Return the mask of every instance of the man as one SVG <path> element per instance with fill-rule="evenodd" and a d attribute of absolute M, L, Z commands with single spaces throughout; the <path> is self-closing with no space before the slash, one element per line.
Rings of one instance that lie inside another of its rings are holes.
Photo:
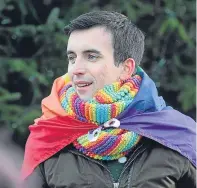
<path fill-rule="evenodd" d="M 124 188 L 128 187 L 143 188 L 168 188 L 195 187 L 195 167 L 196 163 L 195 138 L 195 123 L 192 119 L 165 105 L 163 98 L 158 96 L 155 84 L 139 66 L 144 53 L 144 34 L 123 15 L 115 12 L 97 11 L 81 15 L 66 26 L 65 32 L 69 37 L 67 48 L 67 53 L 69 64 L 67 74 L 55 80 L 50 95 L 42 101 L 43 116 L 35 121 L 34 125 L 29 127 L 31 132 L 27 142 L 22 174 L 24 181 L 24 187 L 57 187 L 55 188 L 66 187 L 70 188 L 79 187 L 103 188 L 114 187 Z"/>

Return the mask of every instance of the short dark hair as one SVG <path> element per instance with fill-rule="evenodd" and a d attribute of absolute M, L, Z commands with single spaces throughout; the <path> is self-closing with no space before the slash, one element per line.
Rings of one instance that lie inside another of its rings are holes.
<path fill-rule="evenodd" d="M 73 31 L 78 30 L 87 29 L 93 27 L 99 26 L 103 26 L 108 30 L 111 32 L 112 36 L 114 52 L 115 65 L 119 66 L 118 65 L 123 62 L 127 59 L 132 57 L 135 61 L 137 66 L 138 65 L 139 65 L 142 59 L 144 51 L 144 37 L 145 39 L 143 32 L 128 19 L 128 17 L 124 16 L 124 15 L 117 12 L 105 11 L 94 11 L 92 12 L 86 13 L 81 15 L 75 19 L 70 22 L 70 24 L 65 27 L 64 30 L 67 35 L 70 35 Z"/>

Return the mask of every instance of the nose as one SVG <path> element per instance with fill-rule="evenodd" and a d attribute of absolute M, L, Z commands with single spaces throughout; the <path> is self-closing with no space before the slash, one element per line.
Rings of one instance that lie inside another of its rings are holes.
<path fill-rule="evenodd" d="M 85 69 L 83 68 L 76 68 L 78 69 L 74 69 L 73 72 L 74 75 L 81 75 L 85 74 Z"/>
<path fill-rule="evenodd" d="M 73 75 L 81 75 L 85 74 L 86 70 L 85 64 L 82 60 L 78 59 L 76 59 L 73 69 Z"/>

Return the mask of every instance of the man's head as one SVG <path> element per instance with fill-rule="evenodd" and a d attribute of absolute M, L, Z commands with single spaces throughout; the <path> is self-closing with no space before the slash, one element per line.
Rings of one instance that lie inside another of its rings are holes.
<path fill-rule="evenodd" d="M 84 14 L 73 20 L 69 25 L 65 27 L 65 32 L 69 37 L 67 49 L 68 60 L 69 60 L 68 72 L 73 84 L 80 98 L 84 100 L 87 100 L 93 97 L 95 93 L 106 85 L 111 84 L 119 80 L 126 80 L 134 73 L 136 64 L 139 65 L 143 55 L 144 49 L 144 34 L 123 15 L 115 12 L 99 11 Z"/>

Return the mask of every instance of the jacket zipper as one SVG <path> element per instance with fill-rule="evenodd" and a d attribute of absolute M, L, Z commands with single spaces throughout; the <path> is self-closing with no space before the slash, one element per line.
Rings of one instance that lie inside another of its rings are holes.
<path fill-rule="evenodd" d="M 105 166 L 101 163 L 92 159 L 87 157 L 84 155 L 74 151 L 70 150 L 69 149 L 70 152 L 75 154 L 78 155 L 79 155 L 91 161 L 100 165 L 106 169 L 110 175 L 113 185 L 113 188 L 118 188 L 119 187 L 119 183 L 117 183 L 115 182 L 113 177 L 111 173 L 106 166 Z"/>
<path fill-rule="evenodd" d="M 118 179 L 118 184 L 120 184 L 120 181 L 123 174 L 130 165 L 136 158 L 138 156 L 144 151 L 147 149 L 145 148 L 144 147 L 141 151 L 140 149 L 141 149 L 143 145 L 142 145 L 134 151 L 135 152 L 139 152 L 133 156 L 133 159 L 132 157 L 127 165 L 122 171 Z"/>
<path fill-rule="evenodd" d="M 122 171 L 118 179 L 118 182 L 115 182 L 113 177 L 111 173 L 108 169 L 107 167 L 106 167 L 101 163 L 90 158 L 89 158 L 82 154 L 71 150 L 69 150 L 70 152 L 75 154 L 78 155 L 79 155 L 91 161 L 100 165 L 106 169 L 109 173 L 113 184 L 113 188 L 119 188 L 120 182 L 120 180 L 122 175 L 129 166 L 135 159 L 138 155 L 142 153 L 146 148 L 144 148 L 144 149 L 140 151 L 135 155 L 134 155 L 132 159 L 130 159 L 130 161 L 127 165 Z M 136 152 L 141 149 L 142 145 L 134 151 L 135 152 Z"/>
<path fill-rule="evenodd" d="M 119 188 L 119 183 L 113 183 L 113 188 Z"/>

